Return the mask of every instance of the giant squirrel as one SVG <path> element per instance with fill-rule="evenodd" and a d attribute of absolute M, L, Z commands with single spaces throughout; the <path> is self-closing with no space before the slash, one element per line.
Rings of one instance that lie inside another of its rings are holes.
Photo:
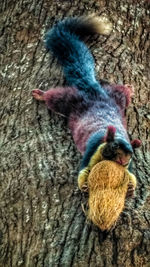
<path fill-rule="evenodd" d="M 130 141 L 127 133 L 125 115 L 125 108 L 129 105 L 132 93 L 132 89 L 130 86 L 105 83 L 97 81 L 95 74 L 93 57 L 87 46 L 83 41 L 86 36 L 96 34 L 100 34 L 109 35 L 112 29 L 112 25 L 107 19 L 93 16 L 67 18 L 59 22 L 55 25 L 47 32 L 45 40 L 46 48 L 56 57 L 63 68 L 68 87 L 63 87 L 52 88 L 45 92 L 38 89 L 32 90 L 33 98 L 44 101 L 49 109 L 63 116 L 67 117 L 68 125 L 70 129 L 75 143 L 78 149 L 83 155 L 78 181 L 80 190 L 82 190 L 82 178 L 86 180 L 87 174 L 96 163 L 102 160 L 112 160 L 130 169 L 132 153 L 134 148 L 139 147 L 141 143 L 139 140 Z"/>

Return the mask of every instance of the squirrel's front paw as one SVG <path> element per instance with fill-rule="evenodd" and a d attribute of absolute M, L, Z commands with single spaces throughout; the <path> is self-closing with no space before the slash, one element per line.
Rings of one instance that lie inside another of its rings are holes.
<path fill-rule="evenodd" d="M 84 177 L 79 177 L 78 180 L 78 186 L 81 191 L 87 191 L 88 186 L 87 185 L 85 181 Z"/>
<path fill-rule="evenodd" d="M 84 192 L 88 192 L 88 182 L 87 182 L 88 180 L 89 170 L 87 166 L 86 168 L 82 169 L 79 174 L 78 179 L 78 186 L 80 190 Z"/>
<path fill-rule="evenodd" d="M 83 192 L 87 193 L 89 191 L 88 186 L 87 184 L 83 184 L 80 190 Z"/>
<path fill-rule="evenodd" d="M 78 186 L 80 190 L 84 192 L 88 192 L 88 188 L 87 181 L 86 181 L 84 176 L 80 175 L 78 178 Z"/>
<path fill-rule="evenodd" d="M 126 198 L 130 198 L 134 197 L 135 188 L 133 184 L 130 182 L 129 182 L 127 191 L 126 196 Z"/>

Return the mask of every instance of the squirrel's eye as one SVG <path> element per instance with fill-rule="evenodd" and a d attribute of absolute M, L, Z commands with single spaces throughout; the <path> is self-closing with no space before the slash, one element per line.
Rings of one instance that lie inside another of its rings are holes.
<path fill-rule="evenodd" d="M 113 147 L 113 149 L 116 149 L 114 150 L 118 149 L 118 144 L 114 144 Z"/>

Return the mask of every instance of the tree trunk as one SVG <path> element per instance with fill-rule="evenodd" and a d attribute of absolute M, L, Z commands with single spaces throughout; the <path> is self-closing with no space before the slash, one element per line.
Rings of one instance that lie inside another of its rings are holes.
<path fill-rule="evenodd" d="M 0 266 L 26 266 L 51 267 L 55 266 L 92 267 L 114 266 L 125 267 L 148 267 L 150 263 L 149 258 L 150 252 L 149 209 L 150 199 L 148 189 L 148 182 L 150 175 L 149 165 L 150 119 L 148 99 L 149 95 L 148 82 L 150 44 L 148 29 L 150 19 L 149 14 L 149 1 L 139 0 L 100 0 L 65 1 L 59 0 L 17 0 L 19 1 L 1 0 L 0 8 L 1 12 L 0 22 L 1 78 L 1 157 L 0 164 L 1 168 L 0 193 Z M 94 13 L 107 15 L 113 23 L 115 29 L 109 38 L 101 37 L 93 39 L 89 44 L 96 61 L 96 71 L 99 79 L 105 78 L 112 82 L 132 84 L 135 88 L 133 101 L 127 112 L 128 129 L 130 137 L 141 139 L 143 143 L 142 148 L 135 153 L 134 160 L 134 172 L 138 180 L 138 185 L 135 198 L 126 202 L 126 206 L 114 229 L 107 233 L 103 233 L 91 223 L 87 222 L 81 207 L 84 198 L 78 188 L 77 183 L 77 175 L 81 157 L 74 144 L 64 118 L 47 111 L 44 105 L 32 99 L 31 90 L 37 87 L 46 90 L 52 86 L 62 85 L 64 81 L 62 70 L 46 51 L 43 42 L 45 31 L 49 28 L 59 19 L 72 15 L 84 15 Z"/>

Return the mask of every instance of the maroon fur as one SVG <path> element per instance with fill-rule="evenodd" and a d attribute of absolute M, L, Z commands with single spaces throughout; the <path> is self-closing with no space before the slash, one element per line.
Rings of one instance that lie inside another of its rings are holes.
<path fill-rule="evenodd" d="M 123 139 L 130 143 L 128 135 L 126 130 L 125 109 L 127 106 L 129 104 L 132 92 L 130 87 L 118 85 L 113 85 L 107 84 L 103 86 L 103 87 L 107 93 L 108 97 L 107 99 L 102 99 L 100 94 L 92 94 L 88 95 L 87 92 L 80 91 L 75 88 L 69 87 L 61 88 L 63 87 L 54 88 L 50 89 L 42 95 L 38 89 L 33 91 L 33 96 L 37 99 L 42 96 L 42 97 L 46 104 L 49 109 L 64 116 L 68 118 L 68 124 L 77 147 L 81 153 L 85 152 L 87 142 L 90 137 L 97 132 L 100 132 L 104 137 L 103 141 L 108 141 L 113 140 L 115 136 Z M 133 142 L 133 147 L 136 147 L 140 144 L 136 141 Z"/>
<path fill-rule="evenodd" d="M 104 138 L 104 142 L 109 142 L 113 141 L 115 136 L 116 130 L 116 128 L 115 127 L 110 125 L 109 127 L 108 125 L 106 136 Z"/>
<path fill-rule="evenodd" d="M 131 141 L 131 144 L 134 149 L 137 148 L 139 148 L 142 144 L 142 143 L 139 139 L 135 139 Z"/>

